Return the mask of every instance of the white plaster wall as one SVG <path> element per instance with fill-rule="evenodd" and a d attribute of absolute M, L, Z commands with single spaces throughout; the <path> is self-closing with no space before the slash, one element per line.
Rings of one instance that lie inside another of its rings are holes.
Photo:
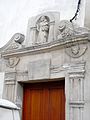
<path fill-rule="evenodd" d="M 85 26 L 89 28 L 90 30 L 90 12 L 89 14 L 90 10 L 90 0 L 86 0 L 85 13 Z"/>
<path fill-rule="evenodd" d="M 4 72 L 0 72 L 0 98 L 2 98 L 3 89 L 4 81 Z"/>
<path fill-rule="evenodd" d="M 16 110 L 7 109 L 3 108 L 0 108 L 0 119 L 3 120 L 8 120 L 6 119 L 11 120 L 20 120 L 19 112 Z"/>
<path fill-rule="evenodd" d="M 60 11 L 60 19 L 68 19 L 72 18 L 76 10 L 77 6 L 78 0 L 22 0 L 0 0 L 0 47 L 1 47 L 5 44 L 11 39 L 12 35 L 18 32 L 22 33 L 26 35 L 26 31 L 28 19 L 32 16 L 36 15 L 42 12 L 49 11 L 55 10 L 53 11 Z M 80 25 L 83 26 L 84 23 L 85 3 L 86 0 L 82 0 L 81 11 L 76 22 Z"/>

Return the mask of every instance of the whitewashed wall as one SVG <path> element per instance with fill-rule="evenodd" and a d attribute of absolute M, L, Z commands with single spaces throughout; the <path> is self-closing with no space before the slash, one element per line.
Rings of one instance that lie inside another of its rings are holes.
<path fill-rule="evenodd" d="M 85 13 L 85 23 L 84 23 L 86 27 L 89 27 L 90 29 L 90 0 L 86 0 Z"/>
<path fill-rule="evenodd" d="M 78 0 L 22 0 L 0 0 L 0 47 L 2 47 L 8 41 L 9 41 L 13 34 L 17 33 L 15 32 L 19 32 L 25 34 L 26 34 L 26 30 L 28 19 L 32 16 L 48 10 L 50 11 L 54 10 L 56 11 L 60 11 L 60 19 L 68 19 L 72 18 L 76 10 L 77 6 Z M 85 10 L 85 1 L 87 0 L 82 0 L 81 11 L 76 22 L 80 25 L 83 26 L 84 22 Z"/>
<path fill-rule="evenodd" d="M 3 89 L 4 81 L 4 73 L 2 72 L 0 72 L 0 98 L 2 98 Z"/>

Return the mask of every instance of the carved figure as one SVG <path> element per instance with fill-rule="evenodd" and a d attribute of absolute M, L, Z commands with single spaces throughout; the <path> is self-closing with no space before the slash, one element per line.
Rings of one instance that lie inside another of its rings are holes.
<path fill-rule="evenodd" d="M 58 30 L 58 34 L 57 38 L 60 39 L 60 38 L 64 38 L 73 36 L 74 32 L 72 26 L 70 22 L 66 21 L 64 21 L 64 20 L 60 22 L 59 25 Z"/>
<path fill-rule="evenodd" d="M 77 58 L 81 56 L 85 53 L 87 49 L 87 45 L 85 44 L 81 45 L 77 43 L 76 45 L 72 45 L 72 46 L 66 48 L 65 50 L 68 55 L 74 58 Z"/>
<path fill-rule="evenodd" d="M 37 43 L 42 43 L 47 42 L 48 38 L 49 30 L 49 22 L 46 16 L 41 16 L 41 17 L 38 23 L 37 24 L 38 37 L 37 38 Z"/>
<path fill-rule="evenodd" d="M 57 39 L 65 38 L 69 38 L 74 37 L 74 36 L 83 34 L 88 33 L 88 30 L 85 28 L 80 27 L 76 24 L 72 23 L 71 22 L 66 20 L 62 20 L 62 22 L 61 20 L 58 26 L 57 37 Z"/>
<path fill-rule="evenodd" d="M 80 47 L 78 43 L 77 45 L 73 46 L 71 46 L 71 52 L 75 55 L 77 55 L 79 53 L 80 49 Z"/>
<path fill-rule="evenodd" d="M 20 60 L 20 58 L 16 57 L 12 58 L 9 58 L 6 64 L 8 67 L 12 68 L 16 66 Z"/>

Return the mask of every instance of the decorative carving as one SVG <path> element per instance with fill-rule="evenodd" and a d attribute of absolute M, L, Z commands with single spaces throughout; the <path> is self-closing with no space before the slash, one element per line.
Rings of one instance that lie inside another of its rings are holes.
<path fill-rule="evenodd" d="M 50 69 L 52 74 L 54 73 L 58 73 L 62 71 L 64 71 L 64 67 L 61 65 L 62 66 L 58 65 L 51 65 Z"/>
<path fill-rule="evenodd" d="M 87 43 L 83 44 L 77 44 L 79 43 L 74 44 L 72 43 L 73 44 L 69 47 L 65 47 L 67 48 L 65 50 L 68 55 L 74 58 L 77 58 L 81 56 L 86 52 L 87 48 Z"/>
<path fill-rule="evenodd" d="M 34 17 L 31 17 L 28 22 L 27 32 L 26 39 L 25 46 L 29 47 L 31 46 L 38 45 L 36 46 L 42 45 L 48 42 L 48 43 L 54 40 L 56 40 L 56 34 L 57 24 L 59 23 L 60 17 L 60 13 L 58 12 L 45 12 L 43 13 L 38 15 Z"/>
<path fill-rule="evenodd" d="M 80 114 L 79 120 L 83 120 L 82 111 L 84 107 L 84 102 L 85 104 L 84 99 L 84 84 L 85 70 L 85 62 L 83 61 L 81 62 L 71 63 L 67 65 L 65 65 L 67 69 L 68 68 L 69 83 L 69 98 L 70 112 L 70 119 L 75 118 L 73 117 L 78 116 L 78 110 Z"/>
<path fill-rule="evenodd" d="M 5 86 L 3 98 L 7 99 L 14 102 L 15 100 L 15 91 L 16 87 L 15 89 L 16 85 L 16 72 L 14 69 L 13 71 L 9 71 L 5 72 L 5 79 L 4 86 Z"/>
<path fill-rule="evenodd" d="M 24 35 L 20 33 L 17 33 L 13 35 L 11 39 L 1 50 L 4 52 L 5 52 L 18 49 L 22 47 L 22 45 L 21 45 L 25 38 L 25 36 Z"/>
<path fill-rule="evenodd" d="M 9 58 L 7 61 L 6 65 L 11 68 L 15 67 L 19 62 L 20 60 L 20 58 L 16 57 L 12 57 L 14 58 Z"/>
<path fill-rule="evenodd" d="M 57 37 L 58 39 L 63 38 L 69 37 L 73 36 L 73 32 L 70 28 L 70 27 L 67 26 L 66 21 L 62 21 L 59 23 L 58 32 L 58 36 Z"/>
<path fill-rule="evenodd" d="M 76 61 L 78 62 L 68 63 L 63 65 L 64 69 L 67 69 L 69 74 L 69 75 L 73 73 L 82 73 L 85 72 L 85 66 L 86 62 L 84 61 Z M 81 74 L 79 74 L 79 75 L 80 75 Z"/>
<path fill-rule="evenodd" d="M 71 46 L 71 50 L 74 55 L 77 55 L 79 53 L 80 47 L 78 43 L 77 45 L 73 46 Z"/>
<path fill-rule="evenodd" d="M 25 36 L 24 35 L 20 33 L 16 33 L 14 37 L 14 41 L 17 43 L 22 44 L 23 40 L 24 42 Z"/>
<path fill-rule="evenodd" d="M 84 101 L 74 101 L 69 103 L 70 105 L 70 107 L 75 108 L 83 108 L 85 103 Z"/>
<path fill-rule="evenodd" d="M 37 35 L 38 33 L 37 38 L 37 43 L 44 43 L 48 41 L 49 29 L 49 18 L 46 16 L 41 16 L 37 22 L 36 27 L 37 25 Z"/>
<path fill-rule="evenodd" d="M 74 24 L 67 20 L 64 20 L 60 21 L 60 22 L 58 26 L 57 37 L 57 39 L 66 38 L 72 38 L 72 37 L 86 33 L 88 33 L 88 30 L 85 28 L 78 27 L 76 24 Z"/>
<path fill-rule="evenodd" d="M 8 51 L 14 49 L 18 49 L 19 48 L 19 44 L 18 44 L 14 42 L 5 50 Z"/>

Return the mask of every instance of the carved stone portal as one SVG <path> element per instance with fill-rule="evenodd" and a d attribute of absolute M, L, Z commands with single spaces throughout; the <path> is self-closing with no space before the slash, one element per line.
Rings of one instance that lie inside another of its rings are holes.
<path fill-rule="evenodd" d="M 87 114 L 89 117 L 89 110 L 86 108 L 90 108 L 89 106 L 90 102 L 88 102 L 90 97 L 89 96 L 89 92 L 90 85 L 85 82 L 90 83 L 90 79 L 89 81 L 90 76 L 89 71 L 90 73 L 90 67 L 89 63 L 90 59 L 89 54 L 90 47 L 89 40 L 89 34 L 87 30 L 86 29 L 75 26 L 73 24 L 66 20 L 67 21 L 56 22 L 57 18 L 52 14 L 43 14 L 36 17 L 30 21 L 29 22 L 26 39 L 25 38 L 27 45 L 23 47 L 21 47 L 21 46 L 24 39 L 21 39 L 25 36 L 20 36 L 20 34 L 14 35 L 11 40 L 7 46 L 3 48 L 1 52 L 3 72 L 5 72 L 4 92 L 3 93 L 5 98 L 17 103 L 19 101 L 23 101 L 23 88 L 22 83 L 43 82 L 51 81 L 56 80 L 60 80 L 65 79 L 65 95 L 66 99 L 65 104 L 65 112 L 66 120 L 90 120 L 83 117 Z M 87 52 L 84 57 L 84 54 L 87 49 Z M 88 94 L 88 95 L 86 95 L 84 94 L 88 92 Z M 86 70 L 86 76 L 85 73 L 85 68 Z M 19 60 L 22 59 L 21 61 Z M 8 67 L 5 66 L 7 65 Z M 84 112 L 84 116 L 83 115 Z"/>

